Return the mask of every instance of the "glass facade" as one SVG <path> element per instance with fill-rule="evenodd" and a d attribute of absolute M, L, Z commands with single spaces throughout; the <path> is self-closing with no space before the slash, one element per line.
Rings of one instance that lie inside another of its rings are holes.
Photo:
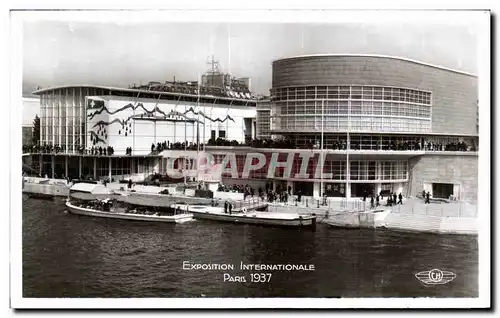
<path fill-rule="evenodd" d="M 411 89 L 390 87 L 368 86 L 305 86 L 303 87 L 295 87 L 275 88 L 271 90 L 272 108 L 272 120 L 271 129 L 279 131 L 320 131 L 323 126 L 324 131 L 343 131 L 410 132 L 431 132 L 431 115 L 432 98 L 431 93 Z"/>
<path fill-rule="evenodd" d="M 257 119 L 256 117 L 257 125 L 257 129 L 256 134 L 258 139 L 267 139 L 271 137 L 270 132 L 270 123 L 271 111 L 269 110 L 257 110 Z"/>
<path fill-rule="evenodd" d="M 78 87 L 69 87 L 67 88 L 56 89 L 46 92 L 40 93 L 40 114 L 41 136 L 40 143 L 50 145 L 60 145 L 66 152 L 75 153 L 79 147 L 85 147 L 85 96 L 105 95 L 109 95 L 109 90 L 96 88 Z"/>
<path fill-rule="evenodd" d="M 271 126 L 271 102 L 268 100 L 257 101 L 256 110 L 256 135 L 258 139 L 267 139 L 271 138 L 270 130 Z"/>
<path fill-rule="evenodd" d="M 363 181 L 372 182 L 404 180 L 408 180 L 408 164 L 407 160 L 356 160 L 350 161 L 349 172 L 349 180 L 354 181 Z M 348 169 L 346 160 L 332 160 L 327 157 L 323 166 L 323 180 L 328 181 L 330 180 L 347 182 Z M 271 153 L 265 154 L 266 160 L 266 164 L 261 168 L 254 171 L 250 171 L 249 178 L 254 179 L 267 179 L 268 170 L 271 159 Z M 310 179 L 315 179 L 318 160 L 318 156 L 314 156 L 308 162 L 305 172 L 310 175 Z M 302 163 L 302 158 L 299 156 L 295 156 L 291 170 L 290 179 L 294 179 L 296 174 L 301 173 Z M 237 170 L 240 178 L 243 172 L 246 158 L 246 155 L 238 155 L 236 157 Z M 286 178 L 283 167 L 279 167 L 275 169 L 273 178 Z M 225 155 L 217 154 L 214 157 L 215 164 L 220 164 L 224 161 Z M 289 153 L 281 153 L 278 157 L 278 162 L 286 162 Z M 231 177 L 231 173 L 227 172 L 222 175 L 224 177 Z M 230 168 L 230 162 L 225 168 Z M 252 164 L 256 164 L 256 158 Z"/>

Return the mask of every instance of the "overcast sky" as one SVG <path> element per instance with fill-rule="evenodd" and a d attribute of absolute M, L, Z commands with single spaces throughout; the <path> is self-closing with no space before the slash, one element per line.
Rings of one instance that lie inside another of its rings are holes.
<path fill-rule="evenodd" d="M 276 58 L 305 54 L 336 53 L 365 53 L 401 56 L 477 74 L 477 30 L 473 25 L 399 24 L 386 25 L 374 24 L 319 24 L 247 23 L 243 24 L 211 23 L 156 23 L 129 24 L 50 21 L 24 22 L 23 29 L 23 94 L 30 94 L 37 86 L 46 87 L 67 84 L 90 84 L 126 87 L 130 84 L 152 81 L 172 80 L 174 76 L 179 80 L 194 80 L 208 68 L 207 59 L 213 54 L 220 63 L 223 70 L 237 77 L 250 77 L 252 81 L 252 90 L 260 94 L 269 94 L 271 82 L 271 62 Z"/>

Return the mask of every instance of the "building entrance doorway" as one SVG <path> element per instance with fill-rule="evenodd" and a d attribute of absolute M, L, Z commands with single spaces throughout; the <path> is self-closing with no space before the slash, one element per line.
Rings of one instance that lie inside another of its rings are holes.
<path fill-rule="evenodd" d="M 314 188 L 314 183 L 310 182 L 295 182 L 294 185 L 294 193 L 296 193 L 300 190 L 302 195 L 305 196 L 313 196 Z"/>
<path fill-rule="evenodd" d="M 433 183 L 432 186 L 432 193 L 434 198 L 443 198 L 448 199 L 452 194 L 453 196 L 453 184 L 437 183 Z"/>
<path fill-rule="evenodd" d="M 345 183 L 329 183 L 324 185 L 324 193 L 329 197 L 345 197 Z"/>
<path fill-rule="evenodd" d="M 352 184 L 351 185 L 351 197 L 361 197 L 375 195 L 375 184 L 371 183 L 354 183 Z"/>

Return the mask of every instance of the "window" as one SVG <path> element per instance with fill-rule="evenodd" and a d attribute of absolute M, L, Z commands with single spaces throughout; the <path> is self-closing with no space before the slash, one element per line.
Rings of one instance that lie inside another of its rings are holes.
<path fill-rule="evenodd" d="M 226 138 L 226 131 L 224 130 L 219 130 L 219 138 Z"/>
<path fill-rule="evenodd" d="M 340 93 L 339 96 L 340 99 L 349 99 L 350 95 L 350 87 L 346 86 L 342 86 L 341 88 L 340 86 L 339 93 Z"/>
<path fill-rule="evenodd" d="M 216 139 L 216 131 L 215 130 L 211 130 L 211 139 Z"/>

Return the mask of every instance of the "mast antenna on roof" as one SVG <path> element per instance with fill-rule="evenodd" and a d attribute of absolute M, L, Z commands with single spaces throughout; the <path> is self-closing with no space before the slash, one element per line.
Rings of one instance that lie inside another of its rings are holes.
<path fill-rule="evenodd" d="M 220 65 L 218 61 L 214 60 L 214 55 L 212 55 L 211 60 L 209 56 L 209 59 L 207 63 L 207 64 L 211 65 L 211 70 L 208 71 L 212 73 L 212 74 L 219 73 L 221 73 L 221 70 Z"/>

